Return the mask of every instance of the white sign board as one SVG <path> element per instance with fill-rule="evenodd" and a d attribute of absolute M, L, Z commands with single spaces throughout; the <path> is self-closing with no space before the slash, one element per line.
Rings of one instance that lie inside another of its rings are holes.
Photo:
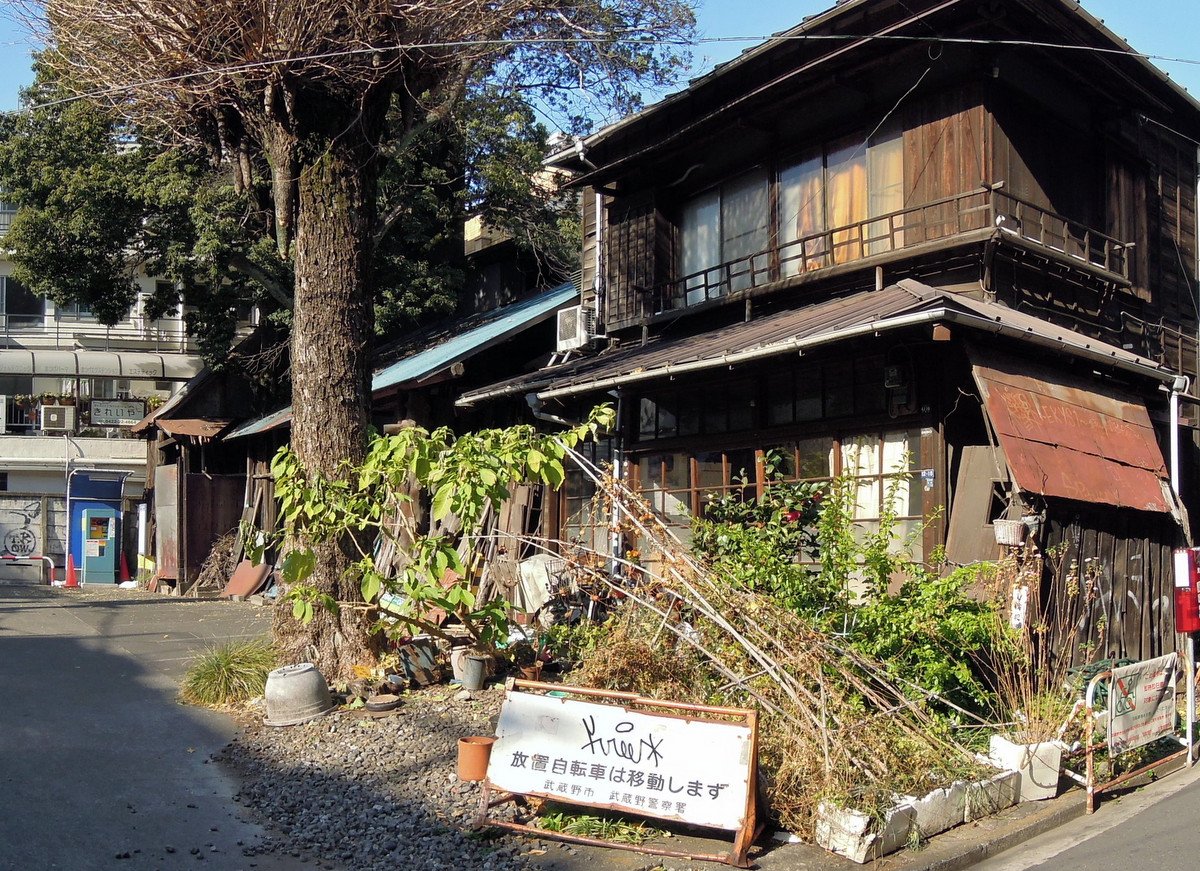
<path fill-rule="evenodd" d="M 746 814 L 752 742 L 750 725 L 708 721 L 630 711 L 616 706 L 509 691 L 502 709 L 488 767 L 488 780 L 501 790 L 562 800 L 569 803 L 607 807 L 672 821 L 727 830 L 739 829 Z"/>
<path fill-rule="evenodd" d="M 141 401 L 121 400 L 92 400 L 90 408 L 90 418 L 92 426 L 132 426 L 141 420 L 145 415 L 145 403 Z"/>
<path fill-rule="evenodd" d="M 1120 753 L 1149 743 L 1159 738 L 1173 734 L 1176 720 L 1175 687 L 1179 673 L 1178 654 L 1172 653 L 1161 657 L 1113 669 L 1110 687 L 1109 710 L 1110 717 L 1108 741 L 1111 753 Z"/>

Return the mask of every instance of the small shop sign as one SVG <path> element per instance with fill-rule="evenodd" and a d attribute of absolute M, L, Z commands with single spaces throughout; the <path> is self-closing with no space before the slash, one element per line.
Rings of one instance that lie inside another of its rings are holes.
<path fill-rule="evenodd" d="M 510 681 L 490 757 L 480 823 L 498 825 L 551 837 L 550 833 L 486 818 L 490 790 L 506 791 L 510 797 L 535 796 L 571 804 L 619 811 L 677 823 L 738 832 L 729 856 L 696 856 L 744 867 L 757 822 L 757 737 L 755 712 L 745 709 L 712 707 L 641 698 L 634 694 L 517 681 Z M 522 689 L 559 691 L 552 696 Z M 666 855 L 691 855 L 648 850 Z"/>
<path fill-rule="evenodd" d="M 146 411 L 144 402 L 137 400 L 92 400 L 90 407 L 90 421 L 93 426 L 107 426 L 111 427 L 126 426 L 132 426 L 144 418 Z"/>
<path fill-rule="evenodd" d="M 1110 751 L 1115 754 L 1128 751 L 1173 734 L 1176 716 L 1175 693 L 1179 673 L 1178 654 L 1171 654 L 1113 669 L 1110 687 L 1110 721 L 1108 739 Z"/>

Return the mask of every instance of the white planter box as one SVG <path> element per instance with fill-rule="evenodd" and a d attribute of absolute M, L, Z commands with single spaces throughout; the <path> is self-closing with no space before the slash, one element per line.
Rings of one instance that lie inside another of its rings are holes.
<path fill-rule="evenodd" d="M 1057 796 L 1062 751 L 1062 743 L 1057 741 L 1048 741 L 1035 744 L 1017 744 L 1000 735 L 992 735 L 990 743 L 990 760 L 1000 769 L 1020 771 L 1019 801 L 1043 800 Z"/>
<path fill-rule="evenodd" d="M 1019 802 L 1022 779 L 1019 771 L 1009 770 L 1000 772 L 988 779 L 965 784 L 965 797 L 963 822 L 970 822 L 999 812 Z"/>
<path fill-rule="evenodd" d="M 840 808 L 822 801 L 818 807 L 815 836 L 817 844 L 829 851 L 861 864 L 896 851 L 907 844 L 916 813 L 914 808 L 908 803 L 899 804 L 888 812 L 881 826 L 873 817 L 856 810 Z"/>
<path fill-rule="evenodd" d="M 966 782 L 958 781 L 947 787 L 936 789 L 921 798 L 905 797 L 905 801 L 913 807 L 915 812 L 914 824 L 922 838 L 927 838 L 964 823 L 968 786 Z"/>

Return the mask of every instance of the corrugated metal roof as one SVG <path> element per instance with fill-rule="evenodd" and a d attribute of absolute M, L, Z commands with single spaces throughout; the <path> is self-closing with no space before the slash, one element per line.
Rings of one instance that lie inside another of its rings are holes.
<path fill-rule="evenodd" d="M 290 405 L 262 417 L 241 424 L 223 436 L 222 441 L 227 441 L 242 437 L 263 433 L 290 422 L 292 416 Z"/>
<path fill-rule="evenodd" d="M 983 302 L 907 279 L 878 291 L 866 291 L 791 310 L 781 311 L 700 334 L 652 341 L 648 344 L 609 351 L 596 356 L 570 362 L 464 394 L 457 403 L 466 406 L 493 397 L 535 392 L 543 397 L 580 394 L 629 383 L 667 377 L 682 371 L 711 368 L 760 357 L 786 354 L 870 332 L 899 328 L 913 323 L 946 320 L 984 331 L 1003 333 L 1014 338 L 1051 345 L 1073 354 L 1167 378 L 1171 373 L 1153 361 L 1007 307 Z"/>
<path fill-rule="evenodd" d="M 1166 466 L 1143 400 L 1095 382 L 1086 381 L 1008 356 L 971 348 L 972 370 L 985 402 L 986 409 L 1017 485 L 1024 491 L 1085 502 L 1169 513 L 1172 509 Z"/>
<path fill-rule="evenodd" d="M 181 435 L 210 440 L 230 425 L 230 420 L 198 418 L 179 418 L 177 419 L 161 419 L 156 422 L 158 427 L 170 435 L 175 436 Z"/>
<path fill-rule="evenodd" d="M 476 314 L 421 336 L 430 345 L 395 362 L 375 374 L 372 383 L 373 391 L 416 385 L 460 362 L 550 317 L 559 309 L 579 297 L 579 291 L 574 282 L 568 282 L 528 299 L 484 313 Z M 291 407 L 288 406 L 262 418 L 241 424 L 226 435 L 224 441 L 268 431 L 291 421 Z"/>
<path fill-rule="evenodd" d="M 420 352 L 404 358 L 376 373 L 371 387 L 376 391 L 422 381 L 479 352 L 547 318 L 580 294 L 574 283 L 568 282 L 548 291 L 482 315 L 477 315 L 459 322 L 447 338 Z M 474 322 L 484 320 L 481 325 L 473 326 Z"/>

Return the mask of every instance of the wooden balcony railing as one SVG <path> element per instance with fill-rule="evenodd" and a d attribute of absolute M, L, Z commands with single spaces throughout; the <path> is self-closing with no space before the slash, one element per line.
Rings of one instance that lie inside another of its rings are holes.
<path fill-rule="evenodd" d="M 653 287 L 647 295 L 651 315 L 680 309 L 808 273 L 884 255 L 993 228 L 1031 244 L 1125 280 L 1129 280 L 1127 249 L 1132 246 L 993 186 L 971 191 L 817 233 Z"/>

